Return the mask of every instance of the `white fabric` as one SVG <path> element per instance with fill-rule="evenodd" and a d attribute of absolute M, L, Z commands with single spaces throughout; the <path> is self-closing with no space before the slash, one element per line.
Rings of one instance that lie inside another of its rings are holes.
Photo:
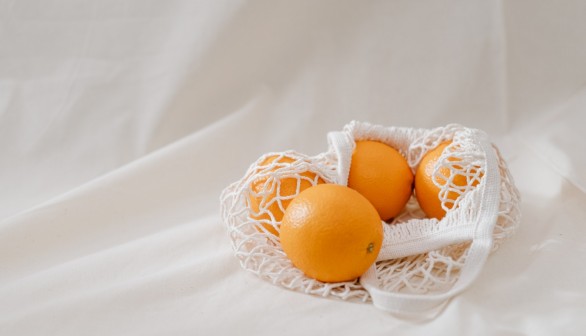
<path fill-rule="evenodd" d="M 338 334 L 464 335 L 575 334 L 586 327 L 585 245 L 586 200 L 585 153 L 586 97 L 586 26 L 584 1 L 399 1 L 377 2 L 349 1 L 43 1 L 0 1 L 0 335 L 221 335 L 238 333 L 259 335 Z M 219 194 L 225 186 L 241 177 L 250 163 L 265 152 L 292 149 L 312 155 L 327 149 L 327 134 L 354 119 L 385 125 L 431 128 L 454 122 L 485 130 L 503 152 L 523 198 L 523 220 L 519 232 L 490 257 L 475 283 L 453 300 L 438 317 L 424 324 L 400 319 L 366 304 L 324 299 L 284 290 L 241 270 L 219 216 Z"/>

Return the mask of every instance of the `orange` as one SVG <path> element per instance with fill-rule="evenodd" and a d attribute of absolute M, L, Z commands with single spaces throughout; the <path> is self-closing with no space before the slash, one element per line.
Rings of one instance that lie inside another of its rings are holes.
<path fill-rule="evenodd" d="M 413 175 L 409 166 L 404 157 L 395 149 L 385 144 L 375 141 L 358 141 L 354 152 L 352 156 L 351 165 L 349 173 L 348 186 L 362 194 L 365 197 L 374 205 L 382 220 L 386 221 L 398 215 L 407 203 L 412 193 Z"/>
<path fill-rule="evenodd" d="M 335 184 L 321 184 L 309 188 L 298 195 L 290 204 L 283 218 L 280 239 L 283 250 L 295 266 L 301 270 L 308 276 L 323 282 L 334 282 L 351 281 L 362 275 L 375 261 L 381 248 L 383 237 L 383 229 L 381 221 L 376 210 L 368 200 L 356 191 L 347 187 Z"/>
<path fill-rule="evenodd" d="M 251 217 L 256 220 L 263 221 L 262 226 L 272 234 L 279 236 L 278 231 L 272 223 L 274 223 L 278 226 L 282 219 L 284 212 L 294 197 L 300 192 L 317 183 L 322 183 L 326 182 L 322 178 L 318 177 L 316 172 L 310 171 L 301 172 L 298 177 L 293 176 L 289 173 L 284 175 L 282 178 L 266 176 L 256 180 L 250 185 L 253 193 L 249 195 L 248 202 L 251 212 Z M 273 172 L 287 167 L 294 163 L 297 159 L 284 155 L 272 155 L 263 160 L 259 166 L 262 168 L 274 164 L 270 171 Z"/>
<path fill-rule="evenodd" d="M 418 202 L 421 208 L 429 218 L 430 217 L 441 219 L 445 216 L 446 212 L 442 207 L 440 196 L 440 188 L 434 184 L 433 177 L 434 169 L 444 150 L 452 141 L 448 141 L 442 143 L 435 148 L 424 155 L 417 169 L 415 176 L 415 194 Z M 442 186 L 451 180 L 450 187 L 461 191 L 466 189 L 468 185 L 476 186 L 479 182 L 478 178 L 470 180 L 464 175 L 458 174 L 451 178 L 451 170 L 447 167 L 441 167 L 439 170 L 440 176 L 436 177 L 436 181 Z M 448 191 L 445 197 L 447 199 L 446 206 L 449 210 L 453 207 L 454 203 L 461 194 L 455 191 Z M 475 174 L 477 167 L 470 167 L 470 172 Z M 449 161 L 456 161 L 460 159 L 455 158 L 448 158 Z M 465 167 L 455 165 L 454 167 L 460 169 Z"/>

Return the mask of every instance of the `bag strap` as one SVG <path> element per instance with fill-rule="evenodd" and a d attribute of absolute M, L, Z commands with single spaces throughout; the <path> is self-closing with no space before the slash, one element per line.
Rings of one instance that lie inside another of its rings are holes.
<path fill-rule="evenodd" d="M 328 142 L 330 147 L 334 149 L 335 154 L 337 158 L 337 183 L 342 185 L 347 186 L 350 167 L 351 159 L 355 146 L 354 140 L 350 134 L 345 132 L 328 132 Z"/>
<path fill-rule="evenodd" d="M 497 220 L 500 196 L 500 173 L 497 158 L 491 144 L 484 133 L 478 132 L 480 145 L 486 155 L 486 169 L 483 182 L 479 185 L 482 201 L 475 222 L 470 224 L 473 228 L 473 239 L 459 277 L 453 287 L 447 292 L 435 294 L 405 294 L 386 291 L 381 288 L 376 269 L 375 264 L 360 278 L 360 282 L 370 294 L 374 305 L 378 308 L 395 314 L 416 317 L 422 317 L 442 308 L 448 300 L 464 290 L 476 279 L 483 267 L 492 247 L 492 234 Z"/>

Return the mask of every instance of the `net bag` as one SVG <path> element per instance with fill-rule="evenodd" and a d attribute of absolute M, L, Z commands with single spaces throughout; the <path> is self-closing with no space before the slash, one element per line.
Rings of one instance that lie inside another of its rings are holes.
<path fill-rule="evenodd" d="M 516 231 L 520 221 L 519 195 L 508 169 L 498 150 L 483 131 L 454 124 L 432 129 L 419 129 L 400 127 L 386 127 L 353 121 L 341 131 L 328 133 L 328 150 L 315 156 L 309 156 L 293 151 L 267 153 L 252 164 L 242 178 L 228 186 L 221 194 L 221 220 L 226 224 L 235 254 L 243 268 L 276 285 L 309 294 L 355 301 L 370 302 L 380 309 L 401 315 L 423 315 L 438 310 L 451 298 L 465 289 L 477 278 L 488 256 Z M 441 220 L 426 217 L 419 207 L 416 199 L 412 196 L 402 213 L 389 223 L 383 223 L 384 239 L 377 260 L 366 273 L 354 281 L 334 283 L 324 283 L 306 276 L 292 264 L 281 248 L 278 235 L 280 218 L 288 203 L 305 187 L 325 182 L 346 185 L 355 142 L 362 140 L 375 140 L 395 148 L 405 157 L 414 173 L 422 157 L 443 142 L 451 141 L 438 160 L 433 175 L 434 182 L 440 188 L 439 197 L 446 214 Z M 455 175 L 465 176 L 468 183 L 461 185 L 452 181 Z M 447 197 L 456 193 L 459 197 Z M 447 168 L 451 174 L 445 174 Z"/>

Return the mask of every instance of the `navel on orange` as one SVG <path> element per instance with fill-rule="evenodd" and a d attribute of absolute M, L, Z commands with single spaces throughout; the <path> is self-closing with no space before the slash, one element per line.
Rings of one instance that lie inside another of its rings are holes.
<path fill-rule="evenodd" d="M 434 183 L 433 174 L 436 165 L 446 147 L 452 142 L 448 141 L 442 143 L 435 148 L 424 155 L 417 169 L 415 176 L 415 194 L 418 202 L 421 208 L 429 218 L 430 217 L 441 219 L 445 216 L 446 212 L 442 206 L 442 202 L 440 196 L 441 188 Z M 473 179 L 471 182 L 465 175 L 457 174 L 453 176 L 451 170 L 447 167 L 440 167 L 439 171 L 439 175 L 436 180 L 440 186 L 444 186 L 449 180 L 450 186 L 454 189 L 464 189 L 468 185 L 475 186 L 479 183 L 479 179 Z M 453 206 L 460 193 L 451 190 L 446 193 L 445 198 L 447 201 L 445 205 L 450 210 Z M 470 167 L 470 172 L 476 172 L 477 167 Z M 456 157 L 447 159 L 450 161 L 459 161 Z M 457 169 L 464 169 L 465 167 L 454 165 Z"/>
<path fill-rule="evenodd" d="M 357 191 L 369 200 L 377 210 L 381 219 L 386 221 L 398 215 L 402 210 L 410 198 L 412 193 L 413 175 L 408 164 L 403 156 L 395 149 L 385 144 L 375 141 L 358 141 L 352 157 L 348 182 L 348 186 Z"/>
<path fill-rule="evenodd" d="M 333 184 L 321 184 L 309 188 L 302 192 L 289 204 L 282 221 L 280 239 L 283 250 L 295 266 L 301 270 L 308 276 L 324 282 L 339 282 L 353 280 L 360 276 L 374 263 L 382 245 L 383 235 L 382 223 L 376 210 L 368 200 L 356 191 L 344 186 Z"/>
<path fill-rule="evenodd" d="M 266 176 L 253 181 L 251 185 L 251 193 L 248 198 L 248 205 L 251 211 L 251 217 L 256 220 L 263 221 L 262 226 L 272 234 L 279 236 L 278 232 L 274 225 L 278 226 L 282 219 L 285 211 L 294 197 L 300 192 L 315 184 L 326 182 L 313 171 L 308 170 L 298 174 L 284 173 L 281 178 L 279 174 L 272 176 Z M 272 155 L 263 160 L 259 165 L 261 168 L 272 165 L 271 172 L 286 168 L 294 163 L 298 159 L 284 155 Z"/>

